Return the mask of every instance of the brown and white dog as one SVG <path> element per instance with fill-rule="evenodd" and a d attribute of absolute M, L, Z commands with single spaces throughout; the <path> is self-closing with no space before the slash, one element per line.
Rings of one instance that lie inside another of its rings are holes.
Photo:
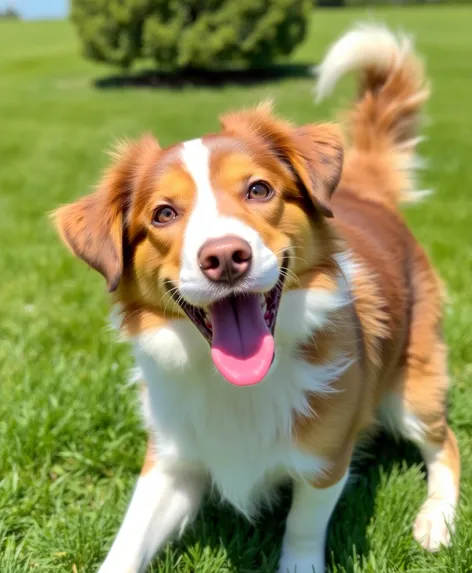
<path fill-rule="evenodd" d="M 407 41 L 380 27 L 359 27 L 342 37 L 329 51 L 319 70 L 318 96 L 325 96 L 343 73 L 357 69 L 361 72 L 360 94 L 347 118 L 349 144 L 344 146 L 339 127 L 333 124 L 313 124 L 297 127 L 274 116 L 269 105 L 223 116 L 220 132 L 162 149 L 151 136 L 121 147 L 96 192 L 56 211 L 56 220 L 62 238 L 72 251 L 104 276 L 111 290 L 121 330 L 132 342 L 140 379 L 144 381 L 143 408 L 150 440 L 145 463 L 123 523 L 101 573 L 143 572 L 154 554 L 195 516 L 205 490 L 212 485 L 237 509 L 249 516 L 281 480 L 291 479 L 294 489 L 280 561 L 280 572 L 319 573 L 325 570 L 325 541 L 328 522 L 347 480 L 351 456 L 361 435 L 382 423 L 420 448 L 428 471 L 428 496 L 414 524 L 414 537 L 431 552 L 449 543 L 459 491 L 460 462 L 456 440 L 446 421 L 447 366 L 445 345 L 441 333 L 441 285 L 424 252 L 409 231 L 399 211 L 399 203 L 416 198 L 412 175 L 420 109 L 428 96 L 422 67 Z"/>

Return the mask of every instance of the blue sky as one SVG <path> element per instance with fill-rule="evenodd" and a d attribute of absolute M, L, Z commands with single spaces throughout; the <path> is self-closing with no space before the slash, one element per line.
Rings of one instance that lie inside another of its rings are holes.
<path fill-rule="evenodd" d="M 20 12 L 23 18 L 30 19 L 40 19 L 63 18 L 67 15 L 68 7 L 68 0 L 0 0 L 0 9 L 4 9 L 10 5 Z"/>

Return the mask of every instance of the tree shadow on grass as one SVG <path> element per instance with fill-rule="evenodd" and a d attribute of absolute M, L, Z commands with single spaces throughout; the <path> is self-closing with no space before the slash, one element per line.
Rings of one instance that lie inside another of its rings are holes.
<path fill-rule="evenodd" d="M 209 547 L 213 556 L 222 550 L 238 573 L 273 573 L 277 568 L 286 516 L 290 506 L 291 494 L 290 488 L 285 487 L 280 490 L 279 502 L 272 511 L 263 511 L 261 517 L 252 525 L 228 506 L 207 501 L 194 527 L 193 526 L 175 548 L 177 556 L 191 546 Z M 352 472 L 355 477 L 348 485 L 336 509 L 330 524 L 327 548 L 327 564 L 331 564 L 333 559 L 338 570 L 350 573 L 354 570 L 353 561 L 353 548 L 359 557 L 369 554 L 369 546 L 367 535 L 368 527 L 375 512 L 376 494 L 380 485 L 382 473 L 388 477 L 394 468 L 405 463 L 409 467 L 422 462 L 419 453 L 412 445 L 403 442 L 397 443 L 384 434 L 380 434 L 370 446 L 364 450 L 365 454 L 361 459 L 353 464 Z"/>
<path fill-rule="evenodd" d="M 227 86 L 242 86 L 261 85 L 289 79 L 314 77 L 315 73 L 313 64 L 275 64 L 269 67 L 261 68 L 222 70 L 207 70 L 189 69 L 176 72 L 165 72 L 153 70 L 144 70 L 133 73 L 125 73 L 94 79 L 94 86 L 98 89 L 145 88 L 162 89 L 162 88 L 179 90 L 189 86 L 219 88 Z"/>

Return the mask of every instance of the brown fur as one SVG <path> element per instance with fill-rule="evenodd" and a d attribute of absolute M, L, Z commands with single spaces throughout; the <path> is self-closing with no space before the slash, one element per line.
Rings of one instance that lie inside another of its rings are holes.
<path fill-rule="evenodd" d="M 398 210 L 399 202 L 410 197 L 411 181 L 399 167 L 411 158 L 419 110 L 427 95 L 422 69 L 414 57 L 382 74 L 365 70 L 360 97 L 349 117 L 350 146 L 346 153 L 342 175 L 343 146 L 339 128 L 332 125 L 310 125 L 298 128 L 273 116 L 268 106 L 223 116 L 221 134 L 205 136 L 204 141 L 211 149 L 211 178 L 219 208 L 253 226 L 278 257 L 285 248 L 290 247 L 290 274 L 284 288 L 337 288 L 337 269 L 332 255 L 348 249 L 359 266 L 353 285 L 353 303 L 333 318 L 332 325 L 301 346 L 301 357 L 314 364 L 328 363 L 339 352 L 353 358 L 352 366 L 333 384 L 335 392 L 326 397 L 309 396 L 313 415 L 296 417 L 293 437 L 300 447 L 330 461 L 330 469 L 313 483 L 318 487 L 327 487 L 340 479 L 349 465 L 353 449 L 360 433 L 373 425 L 378 406 L 387 394 L 395 393 L 408 411 L 424 424 L 427 443 L 442 447 L 442 457 L 459 484 L 460 463 L 456 440 L 446 421 L 445 397 L 448 385 L 445 347 L 441 337 L 441 287 L 422 248 L 416 242 Z M 151 137 L 123 148 L 96 193 L 58 211 L 56 218 L 62 238 L 76 254 L 104 275 L 116 301 L 122 305 L 123 329 L 129 336 L 162 325 L 172 316 L 184 316 L 180 308 L 169 295 L 168 281 L 177 282 L 184 229 L 195 198 L 194 184 L 179 161 L 178 146 L 162 151 Z M 249 176 L 267 179 L 276 191 L 274 200 L 249 209 L 242 199 Z M 162 202 L 173 204 L 183 216 L 162 230 L 151 224 L 153 210 Z M 156 461 L 151 447 L 142 472 Z"/>
<path fill-rule="evenodd" d="M 323 486 L 336 482 L 348 466 L 356 434 L 370 425 L 382 398 L 390 391 L 398 394 L 406 409 L 424 424 L 427 442 L 444 448 L 443 460 L 453 473 L 458 488 L 460 470 L 459 453 L 453 431 L 447 426 L 445 399 L 449 382 L 447 372 L 445 347 L 441 337 L 441 285 L 422 248 L 415 240 L 398 211 L 398 202 L 409 199 L 410 182 L 398 166 L 414 150 L 409 141 L 415 137 L 419 108 L 427 97 L 421 66 L 415 58 L 410 58 L 403 67 L 389 70 L 383 77 L 367 69 L 364 75 L 360 98 L 349 118 L 349 130 L 352 147 L 347 153 L 343 175 L 331 202 L 336 232 L 345 240 L 360 266 L 354 282 L 355 311 L 359 322 L 366 359 L 362 371 L 357 363 L 338 381 L 339 393 L 326 400 L 318 399 L 312 404 L 317 418 L 297 420 L 295 435 L 305 448 L 332 459 L 332 469 L 324 479 Z M 319 343 L 303 350 L 310 360 L 319 362 L 319 347 L 331 347 L 330 335 L 325 333 L 318 337 Z M 342 334 L 345 342 L 355 349 L 353 329 Z M 349 324 L 349 317 L 345 317 L 344 325 Z M 339 340 L 335 347 L 343 346 Z M 330 354 L 326 349 L 326 362 Z"/>
<path fill-rule="evenodd" d="M 232 135 L 264 144 L 277 157 L 285 158 L 302 184 L 303 191 L 307 192 L 317 209 L 326 216 L 331 217 L 330 198 L 341 176 L 342 160 L 343 156 L 342 135 L 338 127 L 330 124 L 322 125 L 308 125 L 298 128 L 286 121 L 274 118 L 271 112 L 271 106 L 266 104 L 252 111 L 247 111 L 226 115 L 221 120 L 224 131 Z"/>
<path fill-rule="evenodd" d="M 57 210 L 55 220 L 62 238 L 75 254 L 104 275 L 115 300 L 123 309 L 123 328 L 129 333 L 183 314 L 180 308 L 169 295 L 169 281 L 177 285 L 183 234 L 195 195 L 194 184 L 180 162 L 177 145 L 162 151 L 151 136 L 134 143 L 123 145 L 114 158 L 114 163 L 104 176 L 97 192 Z M 270 115 L 267 110 L 258 109 L 223 118 L 224 131 L 219 135 L 207 136 L 203 141 L 213 149 L 211 171 L 214 185 L 220 210 L 238 217 L 257 229 L 264 241 L 279 257 L 290 246 L 292 264 L 286 287 L 293 288 L 299 284 L 298 277 L 313 269 L 336 250 L 332 233 L 319 213 L 327 211 L 325 206 L 339 178 L 342 159 L 342 150 L 338 126 L 316 125 L 297 128 Z M 248 176 L 256 173 L 269 181 L 279 192 L 275 200 L 250 209 L 241 202 Z M 163 201 L 176 206 L 182 214 L 179 220 L 163 229 L 155 229 L 151 223 L 153 210 Z M 281 163 L 279 153 L 285 153 L 286 160 Z"/>

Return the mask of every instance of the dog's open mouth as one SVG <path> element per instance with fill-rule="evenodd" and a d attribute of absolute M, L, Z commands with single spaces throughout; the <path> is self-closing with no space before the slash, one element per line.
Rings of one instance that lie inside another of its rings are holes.
<path fill-rule="evenodd" d="M 174 298 L 210 344 L 213 362 L 219 371 L 230 383 L 240 386 L 254 385 L 261 381 L 269 370 L 274 357 L 274 334 L 278 310 L 284 282 L 287 261 L 283 263 L 277 284 L 269 291 L 263 294 L 250 292 L 231 295 L 212 304 L 207 308 L 196 307 L 184 301 L 172 290 Z"/>

